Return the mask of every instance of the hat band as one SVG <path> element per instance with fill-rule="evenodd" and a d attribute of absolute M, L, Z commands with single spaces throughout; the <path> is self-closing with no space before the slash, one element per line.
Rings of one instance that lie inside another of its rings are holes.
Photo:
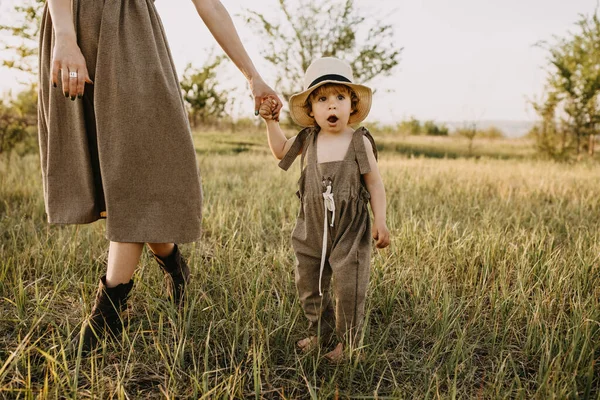
<path fill-rule="evenodd" d="M 349 79 L 341 75 L 333 74 L 328 74 L 320 77 L 315 80 L 309 85 L 307 89 L 308 89 L 324 81 L 328 80 L 339 81 L 343 82 L 352 83 Z"/>

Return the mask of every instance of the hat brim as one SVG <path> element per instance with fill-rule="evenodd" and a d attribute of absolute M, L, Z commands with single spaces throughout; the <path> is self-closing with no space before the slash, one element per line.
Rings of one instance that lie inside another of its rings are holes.
<path fill-rule="evenodd" d="M 325 80 L 299 93 L 292 95 L 289 101 L 290 115 L 294 122 L 303 127 L 315 126 L 316 122 L 314 118 L 307 114 L 304 105 L 311 92 L 324 84 L 331 83 L 348 86 L 355 92 L 359 100 L 357 107 L 356 112 L 350 116 L 348 123 L 350 125 L 356 124 L 362 122 L 367 116 L 370 110 L 372 101 L 372 90 L 364 85 L 356 84 L 334 80 Z"/>

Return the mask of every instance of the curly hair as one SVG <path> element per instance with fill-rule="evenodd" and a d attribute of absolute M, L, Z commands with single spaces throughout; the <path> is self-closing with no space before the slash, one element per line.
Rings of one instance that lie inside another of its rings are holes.
<path fill-rule="evenodd" d="M 327 96 L 331 94 L 339 94 L 337 93 L 345 94 L 350 96 L 351 104 L 351 116 L 357 112 L 357 107 L 360 100 L 354 90 L 348 86 L 342 84 L 332 83 L 327 83 L 319 87 L 309 94 L 303 107 L 307 115 L 314 119 L 311 115 L 312 111 L 312 102 L 317 98 L 321 96 Z"/>

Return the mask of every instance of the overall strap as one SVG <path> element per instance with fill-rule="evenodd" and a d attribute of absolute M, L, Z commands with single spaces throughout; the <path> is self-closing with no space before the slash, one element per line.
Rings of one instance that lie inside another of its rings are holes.
<path fill-rule="evenodd" d="M 313 127 L 307 127 L 298 133 L 294 142 L 286 154 L 279 163 L 279 167 L 286 171 L 288 170 L 293 163 L 300 152 L 302 152 L 302 158 L 301 169 L 304 163 L 304 158 L 306 151 L 306 147 L 309 141 L 305 140 L 310 136 L 314 129 Z"/>
<path fill-rule="evenodd" d="M 307 138 L 301 157 L 301 165 L 302 169 L 305 165 L 312 164 L 317 164 L 317 152 L 316 154 L 317 149 L 316 145 L 318 138 L 318 133 L 320 132 L 320 128 L 313 128 L 312 134 Z"/>
<path fill-rule="evenodd" d="M 363 127 L 361 127 L 356 130 L 352 139 L 355 153 L 355 157 L 358 164 L 361 175 L 365 174 L 371 171 L 366 149 L 364 145 L 363 136 L 367 137 L 371 143 L 376 160 L 378 155 L 375 143 L 373 138 L 367 129 Z"/>

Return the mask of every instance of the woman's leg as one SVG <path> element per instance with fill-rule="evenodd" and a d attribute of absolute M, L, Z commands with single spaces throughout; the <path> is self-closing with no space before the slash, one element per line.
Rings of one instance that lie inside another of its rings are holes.
<path fill-rule="evenodd" d="M 170 278 L 167 281 L 167 296 L 179 307 L 182 303 L 185 290 L 190 278 L 190 270 L 177 245 L 173 243 L 148 243 L 148 244 L 156 260 L 165 274 Z"/>
<path fill-rule="evenodd" d="M 152 252 L 156 255 L 163 258 L 167 257 L 172 254 L 173 251 L 175 246 L 174 243 L 148 243 L 148 245 Z"/>
<path fill-rule="evenodd" d="M 130 243 L 110 242 L 106 276 L 101 277 L 94 305 L 90 315 L 84 323 L 81 332 L 73 341 L 75 348 L 82 346 L 82 351 L 86 354 L 95 348 L 107 333 L 117 336 L 121 332 L 123 325 L 120 314 L 127 309 L 127 300 L 133 285 L 132 277 L 139 260 L 144 243 Z"/>
<path fill-rule="evenodd" d="M 142 243 L 132 243 L 112 242 L 111 240 L 109 248 L 108 263 L 106 275 L 106 286 L 109 288 L 115 287 L 120 284 L 125 284 L 129 283 L 138 264 L 144 244 Z"/>

